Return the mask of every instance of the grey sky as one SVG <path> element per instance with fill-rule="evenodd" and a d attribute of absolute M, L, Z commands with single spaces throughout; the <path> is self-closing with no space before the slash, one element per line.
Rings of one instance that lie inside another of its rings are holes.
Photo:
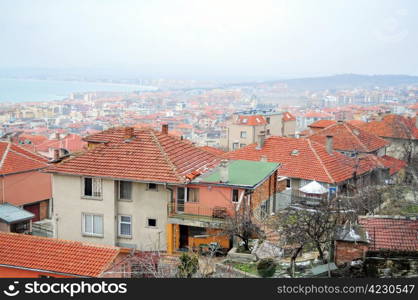
<path fill-rule="evenodd" d="M 275 0 L 134 0 L 1 0 L 0 5 L 0 68 L 28 67 L 35 68 L 76 68 L 128 70 L 139 70 L 142 75 L 150 74 L 168 77 L 217 77 L 262 79 L 283 77 L 345 73 L 378 74 L 407 74 L 418 75 L 418 1 L 384 0 L 289 0 L 285 1 Z"/>

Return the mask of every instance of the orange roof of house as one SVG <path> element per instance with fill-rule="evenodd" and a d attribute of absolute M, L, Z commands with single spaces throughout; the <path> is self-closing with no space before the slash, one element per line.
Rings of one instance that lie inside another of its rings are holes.
<path fill-rule="evenodd" d="M 334 120 L 319 120 L 317 121 L 312 123 L 307 127 L 314 128 L 325 128 L 336 123 L 336 121 Z"/>
<path fill-rule="evenodd" d="M 296 117 L 294 116 L 289 112 L 284 112 L 283 115 L 282 120 L 285 121 L 291 121 L 296 120 Z"/>
<path fill-rule="evenodd" d="M 60 149 L 62 148 L 67 150 L 70 152 L 78 152 L 84 150 L 87 144 L 87 143 L 83 141 L 82 137 L 76 134 L 68 134 L 64 138 L 58 139 L 48 140 L 36 146 L 35 145 L 35 150 L 45 152 L 49 151 L 50 148 L 55 149 Z"/>
<path fill-rule="evenodd" d="M 390 217 L 370 216 L 372 217 L 360 217 L 359 223 L 367 232 L 370 239 L 369 250 L 387 250 L 410 251 L 418 251 L 418 220 L 409 219 L 405 218 L 401 219 Z"/>
<path fill-rule="evenodd" d="M 379 149 L 388 145 L 390 143 L 383 139 L 378 136 L 368 132 L 360 128 L 345 122 L 338 122 L 334 124 L 312 134 L 308 138 L 324 145 L 326 144 L 326 136 L 333 136 L 333 145 L 334 149 L 341 151 L 350 151 L 367 152 L 365 153 L 373 152 Z"/>
<path fill-rule="evenodd" d="M 19 146 L 9 142 L 0 142 L 0 175 L 3 175 L 28 171 L 33 170 L 44 168 L 48 166 L 47 159 L 43 157 L 29 151 Z"/>
<path fill-rule="evenodd" d="M 267 123 L 264 117 L 260 115 L 240 115 L 235 123 L 235 124 L 244 125 L 254 126 L 263 125 L 267 124 Z"/>
<path fill-rule="evenodd" d="M 238 150 L 226 153 L 224 157 L 232 159 L 259 160 L 265 155 L 268 161 L 281 163 L 282 167 L 278 170 L 280 175 L 290 177 L 329 183 L 337 183 L 347 180 L 353 176 L 353 159 L 347 157 L 341 153 L 335 152 L 332 155 L 327 152 L 324 146 L 320 144 L 305 138 L 299 138 L 277 137 L 274 136 L 266 139 L 262 149 L 258 149 L 256 144 L 252 144 Z"/>
<path fill-rule="evenodd" d="M 393 114 L 385 116 L 381 121 L 373 121 L 362 126 L 363 129 L 381 137 L 397 138 L 408 139 L 418 139 L 418 128 L 416 128 L 415 123 L 417 117 L 411 118 L 407 118 L 400 115 L 395 115 Z"/>
<path fill-rule="evenodd" d="M 184 183 L 186 175 L 194 171 L 201 170 L 217 165 L 219 161 L 218 157 L 193 145 L 188 141 L 150 129 L 134 129 L 133 138 L 126 140 L 124 127 L 109 129 L 100 133 L 84 138 L 88 141 L 102 143 L 93 149 L 48 168 L 48 172 L 92 176 L 128 179 L 149 182 L 174 183 Z"/>
<path fill-rule="evenodd" d="M 208 146 L 204 146 L 200 147 L 201 149 L 211 153 L 218 156 L 223 156 L 221 155 L 225 154 L 225 151 L 222 150 L 214 147 Z"/>
<path fill-rule="evenodd" d="M 80 276 L 97 277 L 107 270 L 119 253 L 119 248 L 107 246 L 89 244 L 80 242 L 63 240 L 43 237 L 12 233 L 0 232 L 0 264 L 9 266 L 27 268 Z"/>

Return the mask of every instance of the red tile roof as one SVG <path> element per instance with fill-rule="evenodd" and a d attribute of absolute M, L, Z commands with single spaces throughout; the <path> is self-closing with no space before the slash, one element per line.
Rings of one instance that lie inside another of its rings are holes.
<path fill-rule="evenodd" d="M 283 115 L 282 120 L 285 121 L 291 121 L 296 120 L 296 117 L 292 115 L 292 114 L 288 112 L 284 112 Z"/>
<path fill-rule="evenodd" d="M 0 232 L 0 264 L 4 265 L 27 268 L 74 275 L 92 277 L 99 277 L 111 264 L 119 253 L 119 248 L 107 246 L 96 245 L 79 242 L 20 234 Z"/>
<path fill-rule="evenodd" d="M 336 183 L 345 181 L 353 176 L 353 159 L 347 157 L 341 153 L 335 152 L 332 155 L 327 152 L 324 146 L 308 139 L 303 138 L 271 137 L 266 139 L 263 149 L 258 149 L 256 144 L 252 144 L 238 150 L 226 153 L 224 156 L 231 159 L 260 160 L 262 156 L 266 156 L 268 161 L 282 163 L 282 167 L 278 170 L 280 175 L 290 177 L 329 183 Z"/>
<path fill-rule="evenodd" d="M 44 168 L 48 166 L 47 159 L 29 151 L 17 145 L 13 144 L 9 142 L 0 142 L 0 175 L 4 175 L 9 174 L 34 170 Z"/>
<path fill-rule="evenodd" d="M 199 148 L 203 150 L 204 150 L 213 154 L 217 156 L 221 156 L 226 153 L 222 150 L 214 147 L 208 146 L 203 146 Z"/>
<path fill-rule="evenodd" d="M 264 117 L 260 115 L 240 115 L 235 123 L 235 124 L 244 125 L 254 126 L 263 125 L 267 124 L 267 123 Z"/>
<path fill-rule="evenodd" d="M 385 116 L 381 121 L 373 121 L 362 126 L 363 129 L 381 137 L 397 138 L 408 139 L 418 139 L 418 128 L 415 127 L 416 117 L 412 118 L 407 118 L 400 115 L 395 115 L 394 114 Z"/>
<path fill-rule="evenodd" d="M 58 140 L 56 139 L 52 140 L 48 140 L 34 147 L 36 151 L 48 152 L 50 148 L 51 149 L 60 149 L 62 148 L 68 150 L 70 153 L 77 152 L 81 151 L 85 149 L 87 145 L 87 143 L 83 141 L 82 137 L 78 135 L 74 134 L 69 134 L 65 136 L 65 137 Z"/>
<path fill-rule="evenodd" d="M 380 160 L 384 166 L 390 168 L 390 175 L 392 175 L 396 173 L 407 166 L 407 164 L 405 161 L 397 159 L 393 157 L 386 155 L 378 158 L 380 159 Z"/>
<path fill-rule="evenodd" d="M 359 222 L 367 232 L 370 240 L 369 249 L 372 250 L 387 250 L 410 251 L 418 251 L 418 220 L 414 220 L 405 218 L 397 219 L 393 217 L 374 216 L 372 217 L 360 217 Z"/>
<path fill-rule="evenodd" d="M 180 183 L 184 183 L 186 175 L 192 172 L 212 167 L 219 163 L 219 158 L 211 153 L 194 146 L 188 141 L 150 129 L 135 129 L 133 138 L 126 140 L 125 129 L 120 127 L 110 129 L 86 138 L 87 141 L 102 143 L 91 150 L 53 166 L 48 169 L 49 172 L 79 175 L 128 179 L 149 182 Z"/>
<path fill-rule="evenodd" d="M 325 128 L 336 123 L 336 121 L 334 120 L 319 120 L 317 121 L 312 123 L 307 127 L 314 128 Z"/>
<path fill-rule="evenodd" d="M 312 134 L 308 138 L 324 145 L 326 144 L 326 136 L 333 136 L 333 145 L 334 149 L 341 151 L 356 151 L 360 152 L 367 153 L 373 152 L 388 145 L 390 143 L 383 139 L 358 127 L 352 125 L 345 122 L 338 122 L 334 124 Z"/>

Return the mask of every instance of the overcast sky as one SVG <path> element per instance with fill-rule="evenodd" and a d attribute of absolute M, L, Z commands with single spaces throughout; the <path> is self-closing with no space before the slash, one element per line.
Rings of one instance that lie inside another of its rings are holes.
<path fill-rule="evenodd" d="M 0 0 L 0 68 L 46 68 L 61 69 L 78 68 L 124 70 L 137 71 L 143 75 L 189 78 L 238 78 L 266 79 L 286 77 L 349 73 L 374 74 L 405 74 L 418 75 L 418 1 L 386 0 L 286 0 L 165 0 Z"/>

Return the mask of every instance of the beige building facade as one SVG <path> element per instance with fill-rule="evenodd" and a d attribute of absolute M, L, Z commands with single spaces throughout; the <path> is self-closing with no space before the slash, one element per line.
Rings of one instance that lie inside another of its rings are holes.
<path fill-rule="evenodd" d="M 55 237 L 62 239 L 133 248 L 140 250 L 166 250 L 167 205 L 170 198 L 170 191 L 162 184 L 149 184 L 140 182 L 122 181 L 122 188 L 120 181 L 109 178 L 102 178 L 86 177 L 71 175 L 53 174 L 53 194 L 54 204 L 53 209 Z"/>

